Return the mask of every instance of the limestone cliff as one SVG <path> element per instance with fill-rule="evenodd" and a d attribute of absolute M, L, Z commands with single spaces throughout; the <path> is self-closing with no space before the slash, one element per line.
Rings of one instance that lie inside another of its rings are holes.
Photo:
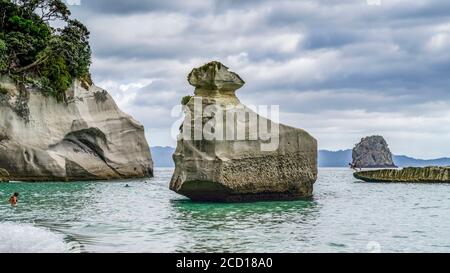
<path fill-rule="evenodd" d="M 382 170 L 368 171 L 358 172 L 354 173 L 354 177 L 361 180 L 369 182 L 394 182 L 401 183 L 399 182 L 412 183 L 450 183 L 450 167 L 431 167 L 419 168 L 411 167 L 409 168 L 405 168 L 401 170 L 387 169 Z"/>
<path fill-rule="evenodd" d="M 226 66 L 217 62 L 212 62 L 192 71 L 188 77 L 189 83 L 195 87 L 195 94 L 187 104 L 186 115 L 180 134 L 174 157 L 176 168 L 170 184 L 171 189 L 196 201 L 223 201 L 227 202 L 267 200 L 289 200 L 312 197 L 313 185 L 317 178 L 317 141 L 305 131 L 273 122 L 260 116 L 242 104 L 236 96 L 235 91 L 243 86 L 244 82 L 237 74 L 230 72 Z M 267 125 L 271 130 L 264 134 L 260 126 L 258 136 L 251 133 L 257 125 Z M 239 128 L 245 129 L 239 138 Z M 194 123 L 193 129 L 188 127 Z M 199 140 L 196 136 L 203 137 Z"/>
<path fill-rule="evenodd" d="M 24 87 L 20 88 L 7 78 L 3 77 L 0 82 L 0 168 L 4 169 L 10 174 L 10 180 L 31 181 L 62 181 L 85 180 L 102 180 L 145 177 L 152 176 L 153 172 L 153 164 L 147 142 L 145 138 L 143 126 L 120 110 L 108 93 L 97 86 L 76 81 L 67 92 L 67 103 L 59 103 L 53 98 L 42 95 L 38 90 Z"/>
<path fill-rule="evenodd" d="M 0 183 L 3 182 L 8 182 L 9 180 L 9 174 L 5 169 L 1 169 L 0 167 Z"/>
<path fill-rule="evenodd" d="M 353 164 L 358 168 L 391 168 L 396 167 L 394 163 L 392 154 L 385 139 L 381 136 L 371 136 L 362 139 L 360 143 L 357 144 L 353 150 L 352 156 L 353 160 Z"/>

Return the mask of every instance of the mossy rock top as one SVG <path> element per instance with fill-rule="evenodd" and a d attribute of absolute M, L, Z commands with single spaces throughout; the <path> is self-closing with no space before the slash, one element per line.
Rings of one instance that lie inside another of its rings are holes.
<path fill-rule="evenodd" d="M 230 91 L 234 91 L 242 87 L 246 83 L 237 74 L 228 70 L 229 68 L 217 61 L 213 61 L 193 70 L 188 76 L 188 82 L 197 89 L 209 90 Z"/>

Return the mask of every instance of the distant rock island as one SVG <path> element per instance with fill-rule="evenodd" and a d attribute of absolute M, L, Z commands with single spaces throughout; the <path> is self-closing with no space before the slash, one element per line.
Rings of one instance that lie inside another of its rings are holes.
<path fill-rule="evenodd" d="M 0 80 L 0 86 L 3 91 L 0 95 L 0 168 L 8 172 L 10 180 L 27 181 L 60 181 L 103 180 L 129 178 L 148 177 L 153 175 L 153 164 L 148 144 L 145 138 L 143 126 L 131 117 L 119 110 L 112 98 L 106 91 L 92 84 L 82 82 L 75 80 L 72 86 L 66 91 L 67 103 L 58 102 L 55 98 L 47 96 L 32 88 L 21 89 L 11 81 L 4 77 Z"/>
<path fill-rule="evenodd" d="M 399 170 L 389 169 L 379 170 L 358 172 L 354 173 L 354 177 L 361 180 L 368 182 L 381 182 L 404 183 L 450 183 L 450 167 L 428 167 L 422 168 L 410 167 Z"/>
<path fill-rule="evenodd" d="M 227 67 L 218 62 L 212 62 L 195 69 L 188 76 L 189 83 L 195 87 L 194 97 L 182 100 L 187 104 L 185 124 L 200 122 L 203 128 L 209 124 L 213 133 L 223 130 L 224 134 L 235 128 L 248 128 L 254 125 L 246 118 L 246 114 L 251 113 L 259 119 L 259 123 L 266 123 L 271 129 L 280 128 L 276 135 L 279 145 L 273 150 L 264 150 L 266 141 L 258 139 L 252 139 L 247 135 L 242 139 L 231 140 L 209 139 L 209 133 L 205 135 L 203 140 L 192 139 L 191 136 L 199 132 L 195 130 L 186 132 L 186 128 L 181 128 L 178 144 L 174 156 L 176 167 L 170 185 L 170 189 L 195 201 L 214 201 L 225 202 L 275 200 L 289 200 L 312 197 L 313 191 L 313 185 L 317 178 L 317 141 L 304 130 L 278 124 L 259 116 L 254 112 L 242 105 L 234 93 L 244 85 L 244 81 L 236 74 L 229 71 Z M 243 118 L 232 119 L 231 123 L 223 127 L 224 123 L 223 118 L 219 116 L 217 111 L 205 112 L 205 108 L 218 109 L 226 109 L 226 113 L 235 113 L 238 118 L 244 112 Z M 203 116 L 194 115 L 196 101 L 200 101 L 200 107 L 203 111 Z"/>
<path fill-rule="evenodd" d="M 396 166 L 394 163 L 392 154 L 385 139 L 381 136 L 370 136 L 362 139 L 361 138 L 361 142 L 356 145 L 352 152 L 352 161 L 354 166 L 358 168 L 395 168 Z"/>

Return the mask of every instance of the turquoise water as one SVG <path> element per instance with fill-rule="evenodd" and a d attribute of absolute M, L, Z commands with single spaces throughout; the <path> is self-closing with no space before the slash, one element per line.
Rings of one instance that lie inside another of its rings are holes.
<path fill-rule="evenodd" d="M 315 189 L 315 196 L 313 201 L 277 202 L 234 204 L 205 204 L 193 203 L 167 189 L 173 169 L 157 169 L 153 179 L 135 181 L 31 184 L 25 183 L 0 184 L 0 252 L 425 252 L 450 252 L 450 185 L 389 184 L 367 183 L 358 182 L 352 176 L 352 171 L 345 169 L 321 169 Z M 10 194 L 16 191 L 21 193 L 19 207 L 11 208 L 7 202 Z M 126 183 L 132 187 L 125 188 Z"/>

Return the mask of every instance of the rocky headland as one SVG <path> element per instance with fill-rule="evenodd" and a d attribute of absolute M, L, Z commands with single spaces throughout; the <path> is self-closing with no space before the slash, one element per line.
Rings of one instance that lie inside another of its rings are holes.
<path fill-rule="evenodd" d="M 361 139 L 361 142 L 356 145 L 352 153 L 353 165 L 358 168 L 396 168 L 395 164 L 393 160 L 393 156 L 391 152 L 385 139 L 381 136 L 372 136 Z"/>
<path fill-rule="evenodd" d="M 9 173 L 8 180 L 31 181 L 56 181 L 103 180 L 147 177 L 153 175 L 153 165 L 143 126 L 119 109 L 108 92 L 94 85 L 91 78 L 90 67 L 92 60 L 90 43 L 90 32 L 84 24 L 71 16 L 71 11 L 64 1 L 0 1 L 2 16 L 0 31 L 0 168 Z"/>
<path fill-rule="evenodd" d="M 399 170 L 391 169 L 358 172 L 354 173 L 354 177 L 361 180 L 368 182 L 381 182 L 404 183 L 450 183 L 450 167 L 428 167 L 422 168 L 410 167 Z"/>
<path fill-rule="evenodd" d="M 1 77 L 0 83 L 0 168 L 9 173 L 9 180 L 28 181 L 60 181 L 103 180 L 148 177 L 153 175 L 153 165 L 148 144 L 145 138 L 143 126 L 131 117 L 120 110 L 108 92 L 96 86 L 90 82 L 75 80 L 70 88 L 66 92 L 67 102 L 59 102 L 53 97 L 43 95 L 40 91 L 30 87 L 19 86 L 7 77 Z M 0 180 L 4 176 L 3 170 L 0 174 Z"/>
<path fill-rule="evenodd" d="M 225 202 L 275 200 L 291 200 L 311 197 L 313 193 L 313 186 L 317 178 L 317 141 L 306 131 L 276 123 L 260 116 L 240 103 L 234 92 L 244 85 L 244 81 L 236 74 L 229 71 L 227 67 L 218 62 L 212 62 L 193 70 L 188 77 L 188 81 L 195 89 L 194 97 L 183 100 L 186 104 L 184 124 L 191 124 L 200 123 L 200 131 L 195 127 L 187 132 L 186 126 L 182 126 L 178 140 L 177 148 L 173 157 L 176 167 L 170 185 L 170 189 L 195 201 L 212 201 Z M 266 134 L 263 138 L 256 138 L 248 132 L 258 123 L 248 117 L 255 116 L 260 124 L 266 124 L 271 130 L 272 139 L 268 139 Z M 236 128 L 246 128 L 242 138 L 212 138 L 210 136 L 222 131 L 224 135 L 234 134 Z M 231 113 L 236 116 L 231 123 L 224 124 L 223 116 Z M 224 115 L 219 115 L 217 111 L 206 111 L 210 108 L 217 109 L 226 109 Z M 209 134 L 201 130 L 210 126 Z M 202 111 L 200 115 L 195 115 L 199 107 Z M 200 134 L 202 140 L 191 137 Z"/>

